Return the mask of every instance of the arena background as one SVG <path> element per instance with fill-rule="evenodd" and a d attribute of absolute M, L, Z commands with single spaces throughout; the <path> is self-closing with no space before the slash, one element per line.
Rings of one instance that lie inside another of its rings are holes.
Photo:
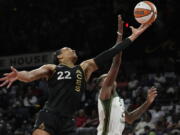
<path fill-rule="evenodd" d="M 133 16 L 133 8 L 140 0 L 46 0 L 0 0 L 0 74 L 10 71 L 11 64 L 19 70 L 30 70 L 38 67 L 44 64 L 51 63 L 51 53 L 56 50 L 62 47 L 67 46 L 77 50 L 79 57 L 78 63 L 83 60 L 93 57 L 104 50 L 112 47 L 116 40 L 117 20 L 117 15 L 121 14 L 124 21 L 124 39 L 130 34 L 129 26 L 132 25 L 138 27 L 139 25 L 135 20 Z M 118 78 L 118 83 L 119 93 L 125 100 L 128 109 L 131 110 L 135 108 L 144 101 L 147 88 L 153 85 L 158 87 L 159 94 L 154 104 L 150 107 L 150 111 L 143 116 L 132 125 L 127 125 L 123 135 L 141 135 L 161 135 L 165 134 L 170 135 L 176 135 L 180 134 L 180 88 L 179 90 L 180 82 L 180 48 L 178 44 L 179 32 L 178 7 L 177 0 L 150 0 L 157 6 L 158 14 L 158 18 L 148 30 L 144 33 L 127 49 L 123 53 L 123 61 Z M 48 96 L 48 89 L 45 81 L 40 80 L 28 84 L 17 81 L 10 89 L 0 88 L 0 135 L 29 135 L 34 122 L 34 118 L 39 109 L 41 108 Z M 109 68 L 111 61 L 109 63 L 93 74 L 91 79 L 88 84 L 87 90 L 82 98 L 82 103 L 80 109 L 74 116 L 80 130 L 83 130 L 84 134 L 95 134 L 95 130 L 98 123 L 97 108 L 97 92 L 95 84 L 96 77 L 102 73 L 106 73 Z M 151 116 L 151 122 L 145 122 L 147 116 Z"/>

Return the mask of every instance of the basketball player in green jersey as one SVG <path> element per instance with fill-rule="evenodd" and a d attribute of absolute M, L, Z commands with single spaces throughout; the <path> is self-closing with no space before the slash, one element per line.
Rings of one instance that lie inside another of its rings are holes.
<path fill-rule="evenodd" d="M 72 119 L 74 113 L 79 105 L 82 93 L 85 88 L 86 83 L 90 77 L 93 72 L 97 70 L 109 60 L 113 58 L 116 54 L 125 49 L 151 25 L 147 24 L 146 25 L 142 25 L 138 28 L 131 27 L 132 34 L 121 43 L 117 43 L 116 45 L 109 49 L 103 52 L 97 56 L 91 59 L 84 61 L 78 65 L 75 65 L 77 58 L 76 51 L 68 47 L 64 47 L 59 50 L 55 52 L 55 60 L 58 65 L 54 64 L 50 64 L 44 65 L 39 68 L 35 69 L 31 71 L 19 71 L 12 67 L 11 68 L 12 72 L 4 74 L 5 77 L 0 78 L 0 81 L 4 81 L 0 85 L 1 87 L 7 85 L 8 89 L 14 81 L 18 80 L 24 82 L 31 82 L 35 80 L 42 79 L 46 79 L 49 86 L 49 95 L 48 99 L 43 108 L 39 113 L 33 129 L 33 135 L 70 135 L 75 134 L 75 124 Z"/>
<path fill-rule="evenodd" d="M 116 79 L 121 62 L 122 51 L 120 53 L 116 55 L 113 59 L 113 62 L 109 71 L 107 74 L 104 74 L 99 77 L 98 83 L 101 88 L 99 93 L 98 100 L 98 102 L 99 124 L 97 130 L 97 135 L 122 135 L 125 126 L 125 122 L 129 123 L 130 124 L 141 116 L 148 108 L 152 103 L 157 95 L 157 93 L 156 88 L 151 88 L 148 90 L 147 99 L 142 105 L 135 110 L 129 113 L 125 111 L 124 102 L 122 98 L 118 96 L 117 92 L 116 91 L 117 84 L 116 83 Z M 119 26 L 121 26 L 117 29 L 119 30 L 119 34 L 117 40 L 117 42 L 121 42 L 122 38 L 123 30 L 123 22 L 120 20 Z"/>

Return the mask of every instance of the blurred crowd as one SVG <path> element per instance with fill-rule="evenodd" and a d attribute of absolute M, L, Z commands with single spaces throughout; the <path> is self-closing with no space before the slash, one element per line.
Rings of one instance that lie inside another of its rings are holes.
<path fill-rule="evenodd" d="M 145 101 L 148 88 L 155 86 L 158 90 L 158 95 L 155 101 L 148 110 L 141 118 L 136 121 L 131 125 L 126 124 L 126 127 L 124 131 L 124 135 L 180 135 L 180 89 L 180 76 L 172 72 L 166 72 L 164 73 L 133 74 L 129 75 L 130 76 L 119 75 L 118 80 L 118 93 L 124 100 L 127 111 L 131 111 L 140 105 Z M 9 89 L 4 88 L 0 88 L 0 135 L 30 135 L 35 119 L 37 113 L 42 107 L 46 100 L 48 96 L 48 88 L 47 83 L 43 80 L 41 80 L 26 84 L 28 83 L 17 82 Z M 81 104 L 79 109 L 74 115 L 74 119 L 76 123 L 78 135 L 96 135 L 96 128 L 99 122 L 98 119 L 97 101 L 98 95 L 98 88 L 96 85 L 96 77 L 93 77 L 87 86 L 87 90 L 84 93 L 81 100 Z"/>

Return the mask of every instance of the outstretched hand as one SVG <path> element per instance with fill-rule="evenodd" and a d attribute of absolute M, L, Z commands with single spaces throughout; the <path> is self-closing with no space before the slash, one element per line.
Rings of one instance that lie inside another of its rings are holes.
<path fill-rule="evenodd" d="M 153 87 L 148 90 L 147 98 L 147 102 L 150 104 L 154 101 L 156 96 L 157 96 L 157 89 Z"/>
<path fill-rule="evenodd" d="M 132 26 L 130 26 L 132 33 L 132 35 L 128 38 L 132 39 L 130 40 L 133 41 L 143 33 L 151 24 L 142 24 L 138 27 L 140 28 L 135 28 Z"/>
<path fill-rule="evenodd" d="M 5 77 L 0 78 L 0 81 L 2 81 L 4 82 L 0 84 L 0 87 L 2 87 L 6 85 L 7 85 L 7 89 L 8 88 L 12 85 L 13 82 L 17 80 L 18 71 L 13 67 L 11 65 L 11 70 L 13 70 L 9 73 L 5 73 L 4 75 Z"/>

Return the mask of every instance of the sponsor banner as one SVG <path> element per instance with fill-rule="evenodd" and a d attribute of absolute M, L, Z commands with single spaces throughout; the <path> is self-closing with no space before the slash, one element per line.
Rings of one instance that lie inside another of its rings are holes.
<path fill-rule="evenodd" d="M 27 54 L 11 56 L 4 57 L 0 57 L 0 70 L 8 69 L 11 67 L 9 66 L 14 66 L 15 68 L 34 67 L 40 66 L 44 64 L 47 64 L 52 63 L 52 52 L 46 52 L 44 53 L 39 53 L 31 54 Z"/>

